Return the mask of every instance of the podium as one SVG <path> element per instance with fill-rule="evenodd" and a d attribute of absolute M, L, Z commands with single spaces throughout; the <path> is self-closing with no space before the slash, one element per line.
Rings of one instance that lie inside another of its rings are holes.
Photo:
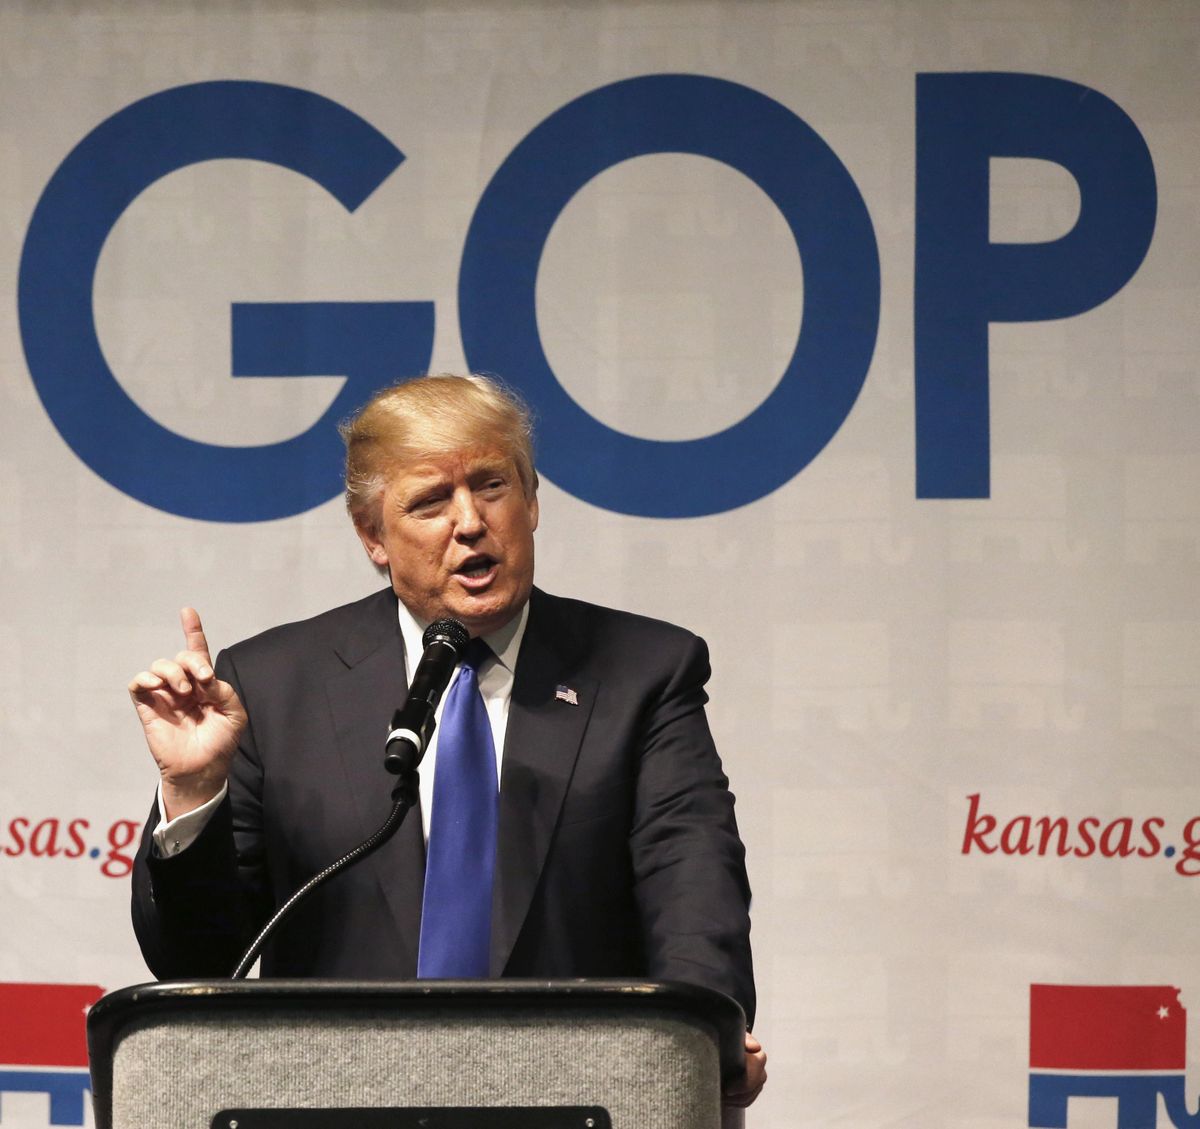
<path fill-rule="evenodd" d="M 269 980 L 172 982 L 129 987 L 102 997 L 87 1017 L 96 1129 L 498 1129 L 719 1129 L 721 1079 L 742 1072 L 744 1017 L 738 1004 L 719 993 L 690 985 L 601 980 L 559 981 L 516 980 L 377 982 Z"/>

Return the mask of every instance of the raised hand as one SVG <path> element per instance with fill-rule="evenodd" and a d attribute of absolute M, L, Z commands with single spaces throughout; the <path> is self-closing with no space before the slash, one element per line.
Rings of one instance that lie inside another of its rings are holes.
<path fill-rule="evenodd" d="M 190 811 L 218 795 L 228 776 L 230 763 L 248 718 L 233 686 L 215 677 L 208 645 L 197 611 L 187 606 L 179 613 L 186 646 L 173 660 L 160 659 L 132 679 L 127 687 L 142 723 L 146 740 L 160 772 L 164 805 L 168 820 Z"/>

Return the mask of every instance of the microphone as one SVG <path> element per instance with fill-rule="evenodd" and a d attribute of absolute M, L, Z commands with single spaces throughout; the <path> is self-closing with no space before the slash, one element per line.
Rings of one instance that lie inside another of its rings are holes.
<path fill-rule="evenodd" d="M 444 618 L 429 625 L 422 637 L 424 651 L 410 684 L 407 701 L 402 708 L 395 711 L 386 741 L 385 768 L 401 778 L 392 791 L 393 806 L 386 822 L 371 837 L 313 876 L 278 909 L 259 933 L 233 972 L 232 979 L 244 979 L 264 945 L 295 907 L 321 885 L 350 866 L 376 851 L 393 837 L 407 813 L 418 801 L 418 783 L 416 769 L 434 731 L 434 713 L 459 658 L 469 642 L 469 632 L 460 622 Z"/>
<path fill-rule="evenodd" d="M 442 619 L 430 624 L 422 636 L 424 652 L 410 683 L 408 697 L 403 707 L 394 712 L 386 741 L 384 767 L 392 774 L 402 775 L 418 766 L 435 728 L 434 714 L 461 654 L 469 643 L 469 633 L 461 623 L 452 619 Z"/>
<path fill-rule="evenodd" d="M 392 792 L 393 806 L 386 822 L 374 835 L 313 876 L 279 908 L 259 933 L 231 975 L 233 979 L 244 979 L 265 943 L 296 906 L 326 881 L 377 850 L 392 838 L 407 813 L 418 801 L 417 767 L 434 731 L 434 713 L 459 658 L 469 642 L 469 632 L 460 622 L 444 618 L 429 625 L 422 637 L 424 652 L 411 681 L 407 700 L 402 708 L 395 711 L 386 741 L 385 768 L 401 778 Z"/>

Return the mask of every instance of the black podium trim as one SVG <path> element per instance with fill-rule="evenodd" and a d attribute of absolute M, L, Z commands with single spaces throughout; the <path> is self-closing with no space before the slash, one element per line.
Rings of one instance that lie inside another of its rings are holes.
<path fill-rule="evenodd" d="M 612 1129 L 608 1111 L 600 1107 L 520 1107 L 494 1106 L 490 1107 L 401 1107 L 275 1108 L 224 1110 L 214 1116 L 209 1129 Z"/>

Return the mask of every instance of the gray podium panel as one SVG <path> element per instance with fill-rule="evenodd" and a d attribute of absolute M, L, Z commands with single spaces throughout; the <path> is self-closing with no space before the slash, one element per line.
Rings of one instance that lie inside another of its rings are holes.
<path fill-rule="evenodd" d="M 528 1129 L 585 1129 L 588 1110 L 597 1129 L 678 1129 L 719 1129 L 721 1076 L 739 1070 L 743 1024 L 739 1007 L 721 995 L 690 987 L 603 981 L 563 982 L 484 981 L 377 984 L 307 981 L 216 982 L 130 988 L 101 1000 L 89 1019 L 97 1129 L 210 1129 L 217 1114 L 255 1129 L 254 1116 L 230 1117 L 228 1111 L 274 1110 L 261 1129 L 347 1129 L 346 1109 L 395 1110 L 392 1121 L 363 1118 L 362 1129 L 404 1129 L 408 1112 L 434 1107 L 464 1111 L 463 1120 L 441 1119 L 471 1129 L 464 1112 L 508 1109 L 498 1121 L 518 1127 L 518 1109 L 537 1107 Z M 309 1115 L 282 1120 L 288 1109 L 329 1110 L 328 1124 L 320 1125 Z"/>

